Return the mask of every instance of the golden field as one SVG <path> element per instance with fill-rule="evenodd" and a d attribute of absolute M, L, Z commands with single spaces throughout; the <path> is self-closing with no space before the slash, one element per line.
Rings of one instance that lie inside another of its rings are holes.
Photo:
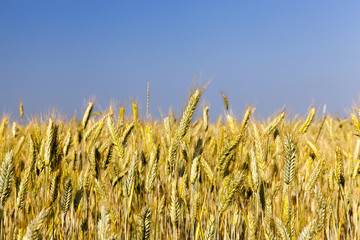
<path fill-rule="evenodd" d="M 177 117 L 171 114 L 160 121 L 154 121 L 148 116 L 139 119 L 136 102 L 132 104 L 131 114 L 125 114 L 125 107 L 112 108 L 100 113 L 93 113 L 94 102 L 90 101 L 81 121 L 74 118 L 68 121 L 51 115 L 43 120 L 34 117 L 26 125 L 19 122 L 10 122 L 7 116 L 3 117 L 0 124 L 0 224 L 1 239 L 215 239 L 360 239 L 360 158 L 360 110 L 354 107 L 348 119 L 324 114 L 312 107 L 306 116 L 289 118 L 283 111 L 263 122 L 254 118 L 254 108 L 248 107 L 239 120 L 227 112 L 214 123 L 209 122 L 209 107 L 199 105 L 204 88 L 191 92 L 182 115 Z M 224 94 L 226 110 L 229 104 Z M 21 103 L 20 114 L 23 118 L 23 107 Z M 193 117 L 196 108 L 199 118 Z"/>

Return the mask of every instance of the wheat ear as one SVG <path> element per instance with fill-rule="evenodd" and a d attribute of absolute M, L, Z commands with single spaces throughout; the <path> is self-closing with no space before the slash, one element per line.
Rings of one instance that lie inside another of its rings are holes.
<path fill-rule="evenodd" d="M 50 119 L 48 125 L 46 133 L 46 137 L 44 149 L 44 160 L 45 166 L 48 166 L 54 154 L 54 148 L 56 139 L 56 135 L 57 131 L 56 126 L 52 119 Z"/>
<path fill-rule="evenodd" d="M 320 160 L 314 169 L 307 182 L 305 185 L 305 190 L 308 191 L 309 191 L 314 187 L 315 183 L 319 176 L 322 170 L 323 164 L 324 159 L 320 159 Z"/>
<path fill-rule="evenodd" d="M 337 182 L 339 185 L 343 185 L 344 177 L 343 160 L 343 159 L 340 147 L 338 146 L 337 145 L 335 149 L 336 153 L 335 168 L 335 178 Z"/>
<path fill-rule="evenodd" d="M 28 133 L 29 145 L 29 160 L 27 163 L 26 169 L 23 177 L 20 184 L 17 200 L 17 208 L 19 209 L 23 209 L 28 188 L 28 184 L 31 172 L 33 171 L 35 162 L 36 160 L 36 156 L 34 143 L 31 135 L 29 134 Z"/>
<path fill-rule="evenodd" d="M 43 239 L 43 236 L 42 229 L 47 218 L 49 214 L 50 210 L 50 208 L 43 208 L 37 215 L 29 224 L 27 227 L 25 235 L 23 239 L 26 240 L 39 240 Z"/>
<path fill-rule="evenodd" d="M 5 155 L 5 158 L 1 165 L 0 172 L 0 200 L 1 206 L 5 206 L 4 205 L 10 194 L 11 190 L 11 186 L 13 179 L 14 167 L 12 150 Z"/>
<path fill-rule="evenodd" d="M 138 240 L 146 240 L 150 239 L 151 229 L 151 211 L 149 207 L 145 207 L 142 211 L 138 220 L 138 229 L 137 227 L 138 233 Z"/>
<path fill-rule="evenodd" d="M 87 125 L 92 111 L 94 106 L 94 102 L 92 101 L 88 103 L 88 106 L 85 112 L 81 123 L 82 123 L 83 130 L 84 129 L 85 129 Z"/>
<path fill-rule="evenodd" d="M 124 190 L 125 196 L 129 196 L 133 187 L 135 179 L 135 174 L 136 168 L 138 161 L 138 154 L 136 150 L 133 154 L 129 169 L 127 175 L 127 177 L 125 183 Z"/>
<path fill-rule="evenodd" d="M 98 230 L 97 233 L 98 239 L 103 240 L 109 240 L 114 239 L 117 237 L 113 234 L 111 234 L 110 215 L 109 213 L 104 206 L 102 207 L 101 208 L 101 217 L 98 222 L 97 229 Z"/>
<path fill-rule="evenodd" d="M 63 192 L 60 203 L 61 210 L 65 213 L 69 210 L 71 200 L 72 196 L 73 187 L 71 178 L 69 178 L 64 184 Z"/>
<path fill-rule="evenodd" d="M 60 171 L 57 171 L 54 173 L 53 174 L 50 185 L 50 193 L 49 200 L 50 198 L 50 203 L 54 203 L 58 196 L 59 187 L 61 179 Z"/>
<path fill-rule="evenodd" d="M 228 99 L 225 93 L 223 92 L 221 92 L 221 93 L 225 107 L 226 110 L 230 109 L 229 108 L 229 104 Z"/>
<path fill-rule="evenodd" d="M 173 180 L 171 188 L 171 200 L 170 211 L 171 221 L 173 225 L 176 225 L 179 219 L 180 211 L 180 205 L 178 197 L 177 187 L 176 184 L 176 180 Z"/>
<path fill-rule="evenodd" d="M 243 181 L 243 176 L 244 176 L 242 172 L 237 172 L 233 181 L 231 181 L 230 185 L 226 186 L 228 184 L 225 184 L 225 190 L 224 188 L 221 192 L 220 199 L 220 212 L 222 212 L 226 211 L 229 206 L 233 201 L 236 193 L 239 192 L 242 187 Z"/>
<path fill-rule="evenodd" d="M 181 139 L 184 137 L 188 130 L 190 125 L 190 122 L 192 118 L 194 112 L 199 102 L 201 96 L 203 92 L 203 90 L 196 90 L 196 91 L 190 98 L 186 108 L 183 113 L 177 133 L 177 136 Z"/>
<path fill-rule="evenodd" d="M 153 190 L 154 185 L 154 181 L 156 177 L 157 173 L 159 156 L 159 152 L 158 147 L 157 149 L 153 149 L 150 154 L 149 167 L 149 168 L 146 179 L 145 185 L 145 189 L 149 192 Z"/>
<path fill-rule="evenodd" d="M 308 113 L 305 121 L 299 131 L 300 135 L 306 133 L 309 127 L 312 122 L 315 115 L 315 108 L 311 108 Z"/>
<path fill-rule="evenodd" d="M 220 170 L 224 169 L 223 168 L 223 164 L 225 161 L 225 160 L 239 144 L 242 138 L 247 125 L 250 117 L 251 112 L 251 108 L 249 107 L 248 107 L 245 112 L 241 126 L 240 130 L 237 136 L 230 142 L 223 147 L 218 156 L 217 164 L 217 168 Z"/>
<path fill-rule="evenodd" d="M 211 214 L 208 220 L 206 230 L 204 236 L 205 240 L 213 240 L 215 236 L 215 219 L 213 215 Z"/>
<path fill-rule="evenodd" d="M 205 132 L 208 130 L 209 120 L 209 108 L 210 107 L 206 106 L 203 111 L 203 128 Z"/>
<path fill-rule="evenodd" d="M 124 153 L 123 146 L 121 143 L 119 135 L 116 129 L 115 128 L 113 121 L 111 117 L 112 116 L 108 116 L 106 120 L 107 126 L 112 140 L 115 146 L 115 152 L 117 153 L 118 157 L 122 158 L 124 157 Z"/>
<path fill-rule="evenodd" d="M 263 133 L 264 136 L 267 136 L 273 132 L 278 126 L 284 118 L 285 117 L 285 113 L 283 112 L 281 113 L 271 121 L 265 129 Z"/>
<path fill-rule="evenodd" d="M 284 168 L 283 177 L 284 181 L 288 186 L 293 181 L 295 174 L 295 145 L 293 141 L 292 135 L 286 135 L 284 142 L 285 161 Z"/>
<path fill-rule="evenodd" d="M 19 107 L 19 113 L 22 120 L 23 118 L 24 110 L 23 106 L 23 102 L 24 101 L 20 100 Z"/>

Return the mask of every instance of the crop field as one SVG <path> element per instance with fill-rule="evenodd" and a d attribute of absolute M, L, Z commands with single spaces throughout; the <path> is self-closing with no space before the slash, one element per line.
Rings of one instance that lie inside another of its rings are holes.
<path fill-rule="evenodd" d="M 286 111 L 281 111 L 266 120 L 256 120 L 254 107 L 246 107 L 241 118 L 236 118 L 227 111 L 212 123 L 209 119 L 209 107 L 200 103 L 205 87 L 192 90 L 180 117 L 171 113 L 160 120 L 151 120 L 150 116 L 139 117 L 137 103 L 133 102 L 129 109 L 109 107 L 106 111 L 93 113 L 94 101 L 90 101 L 81 120 L 74 118 L 67 120 L 52 115 L 41 119 L 34 117 L 26 125 L 19 121 L 11 122 L 5 114 L 0 122 L 0 239 L 213 239 L 360 239 L 360 109 L 354 107 L 348 118 L 327 115 L 320 110 L 311 107 L 306 116 L 288 117 Z M 224 93 L 225 110 L 229 103 Z M 23 118 L 23 105 L 20 103 L 20 114 Z"/>

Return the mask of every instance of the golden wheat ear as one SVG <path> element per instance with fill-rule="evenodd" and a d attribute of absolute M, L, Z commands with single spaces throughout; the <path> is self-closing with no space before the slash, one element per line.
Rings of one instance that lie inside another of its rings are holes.
<path fill-rule="evenodd" d="M 23 102 L 24 101 L 20 100 L 19 105 L 19 110 L 20 118 L 23 119 L 24 110 L 23 106 Z"/>
<path fill-rule="evenodd" d="M 264 130 L 263 133 L 264 136 L 267 136 L 271 134 L 280 124 L 285 117 L 285 113 L 283 112 L 281 112 L 278 116 L 273 119 Z"/>
<path fill-rule="evenodd" d="M 13 155 L 12 151 L 11 151 L 7 153 L 6 152 L 5 158 L 1 165 L 0 172 L 0 202 L 2 207 L 3 207 L 10 194 L 11 191 L 11 187 L 13 179 L 14 170 Z"/>
<path fill-rule="evenodd" d="M 232 204 L 233 203 L 236 192 L 237 194 L 243 187 L 243 181 L 244 176 L 243 172 L 238 172 L 235 174 L 235 178 L 228 184 L 230 185 L 225 184 L 223 188 L 225 188 L 221 191 L 220 198 L 220 204 L 219 209 L 220 207 L 220 212 L 223 212 L 227 210 L 231 203 Z"/>
<path fill-rule="evenodd" d="M 136 238 L 139 240 L 146 240 L 150 239 L 151 231 L 151 211 L 149 207 L 145 207 L 141 212 L 141 213 L 138 219 L 137 234 L 138 237 Z"/>
<path fill-rule="evenodd" d="M 173 225 L 177 225 L 179 219 L 180 211 L 180 205 L 178 197 L 177 186 L 176 181 L 175 179 L 172 183 L 171 190 L 171 200 L 170 211 L 171 221 Z"/>
<path fill-rule="evenodd" d="M 225 93 L 223 92 L 221 92 L 222 97 L 223 99 L 224 105 L 226 110 L 228 111 L 229 107 L 229 102 L 227 97 Z"/>
<path fill-rule="evenodd" d="M 316 213 L 316 218 L 315 222 L 312 226 L 312 231 L 316 233 L 317 233 L 321 232 L 324 227 L 325 223 L 326 207 L 326 201 L 322 194 L 321 189 L 315 188 L 314 187 L 314 192 L 316 203 L 317 208 Z"/>
<path fill-rule="evenodd" d="M 174 169 L 175 158 L 177 153 L 180 142 L 184 137 L 188 131 L 189 129 L 191 120 L 194 112 L 199 102 L 200 98 L 203 93 L 205 89 L 200 89 L 202 90 L 196 90 L 195 92 L 190 98 L 184 111 L 178 128 L 175 135 L 171 140 L 171 143 L 168 151 L 166 163 L 167 164 L 166 169 L 166 174 L 169 175 Z"/>
<path fill-rule="evenodd" d="M 314 169 L 308 180 L 305 185 L 305 190 L 308 191 L 312 190 L 316 182 L 319 177 L 323 167 L 324 161 L 323 159 L 320 159 L 318 163 Z"/>
<path fill-rule="evenodd" d="M 54 172 L 52 177 L 51 179 L 50 186 L 50 190 L 49 199 L 50 203 L 54 203 L 56 200 L 58 196 L 59 187 L 61 179 L 61 175 L 60 171 L 55 171 L 57 172 Z"/>
<path fill-rule="evenodd" d="M 138 110 L 137 103 L 134 101 L 132 102 L 133 118 L 134 122 L 137 127 L 139 123 L 139 119 Z"/>
<path fill-rule="evenodd" d="M 63 192 L 61 198 L 60 204 L 61 210 L 65 213 L 69 210 L 70 206 L 70 203 L 72 198 L 73 186 L 71 178 L 70 178 L 64 183 Z"/>
<path fill-rule="evenodd" d="M 88 104 L 88 106 L 85 112 L 81 123 L 82 123 L 82 125 L 83 131 L 85 129 L 87 125 L 90 118 L 90 116 L 94 106 L 94 102 L 92 101 L 91 100 Z"/>
<path fill-rule="evenodd" d="M 295 144 L 294 144 L 292 135 L 286 135 L 284 142 L 285 162 L 284 166 L 283 179 L 285 183 L 285 184 L 290 185 L 290 184 L 293 180 L 295 175 Z"/>
<path fill-rule="evenodd" d="M 57 127 L 52 119 L 50 119 L 48 125 L 46 132 L 46 137 L 44 149 L 44 160 L 45 166 L 49 166 L 50 162 L 52 159 L 54 154 L 56 143 L 57 131 Z"/>
<path fill-rule="evenodd" d="M 68 129 L 67 136 L 66 134 L 63 150 L 63 155 L 66 156 L 68 154 L 72 139 L 71 135 L 71 131 L 69 130 Z"/>
<path fill-rule="evenodd" d="M 308 113 L 305 121 L 299 131 L 300 136 L 301 135 L 306 133 L 308 129 L 314 118 L 316 112 L 315 108 L 311 108 Z"/>
<path fill-rule="evenodd" d="M 312 236 L 312 234 L 311 230 L 313 222 L 311 220 L 302 230 L 299 236 L 299 240 L 310 240 Z"/>
<path fill-rule="evenodd" d="M 213 215 L 210 215 L 209 220 L 208 219 L 206 230 L 204 236 L 205 240 L 213 240 L 215 236 L 215 219 Z"/>
<path fill-rule="evenodd" d="M 9 121 L 9 118 L 6 116 L 4 116 L 1 122 L 0 127 L 0 140 L 2 140 L 4 136 L 5 132 L 6 129 Z"/>
<path fill-rule="evenodd" d="M 209 122 L 209 106 L 206 106 L 203 111 L 203 128 L 205 132 L 208 130 Z"/>
<path fill-rule="evenodd" d="M 29 224 L 27 227 L 25 235 L 23 239 L 26 240 L 39 240 L 44 239 L 43 233 L 43 229 L 46 221 L 48 217 L 50 212 L 50 208 L 43 208 Z"/>
<path fill-rule="evenodd" d="M 99 167 L 101 155 L 100 156 L 100 152 L 98 149 L 98 144 L 94 144 L 96 145 L 92 148 L 89 159 L 90 171 L 94 179 L 99 179 L 100 171 L 100 167 Z"/>
<path fill-rule="evenodd" d="M 344 176 L 343 159 L 342 153 L 340 147 L 338 146 L 336 146 L 335 150 L 336 154 L 335 161 L 335 179 L 339 185 L 345 186 L 344 185 L 344 180 L 345 182 Z"/>
<path fill-rule="evenodd" d="M 114 125 L 113 121 L 110 115 L 106 118 L 106 123 L 108 128 L 109 134 L 110 132 L 111 139 L 115 146 L 115 152 L 116 152 L 118 157 L 122 158 L 124 157 L 124 153 L 123 146 L 121 143 L 121 139 L 120 138 L 117 130 Z"/>
<path fill-rule="evenodd" d="M 244 134 L 249 121 L 250 116 L 251 112 L 251 107 L 248 107 L 245 112 L 241 126 L 240 130 L 237 136 L 231 141 L 226 144 L 219 153 L 218 155 L 217 162 L 217 169 L 223 172 L 224 168 L 223 166 L 226 159 L 235 149 L 239 144 L 244 137 Z"/>
<path fill-rule="evenodd" d="M 252 211 L 250 210 L 248 211 L 247 220 L 247 239 L 251 240 L 255 240 L 257 239 L 256 236 L 257 229 L 256 224 L 256 219 Z"/>
<path fill-rule="evenodd" d="M 29 180 L 31 171 L 31 169 L 32 168 L 28 167 L 26 169 L 23 177 L 20 184 L 19 191 L 17 199 L 17 205 L 16 205 L 18 209 L 23 209 L 24 207 L 26 197 L 27 193 Z"/>
<path fill-rule="evenodd" d="M 290 236 L 290 235 L 285 225 L 282 221 L 282 220 L 276 217 L 275 216 L 274 220 L 277 232 L 277 234 L 281 239 L 285 239 L 287 240 L 291 239 Z"/>
<path fill-rule="evenodd" d="M 201 96 L 203 92 L 203 90 L 196 90 L 189 100 L 188 104 L 183 113 L 177 133 L 177 136 L 181 139 L 183 138 L 188 131 L 193 114 L 199 102 Z"/>
<path fill-rule="evenodd" d="M 353 125 L 354 125 L 355 130 L 355 134 L 359 136 L 360 136 L 360 121 L 358 117 L 357 118 L 356 114 L 352 114 L 351 116 Z"/>
<path fill-rule="evenodd" d="M 101 217 L 98 222 L 97 227 L 97 235 L 98 239 L 102 239 L 107 240 L 107 239 L 112 240 L 110 239 L 115 239 L 118 237 L 114 234 L 112 234 L 110 222 L 110 214 L 104 206 L 102 206 L 101 209 Z"/>
<path fill-rule="evenodd" d="M 18 194 L 17 201 L 17 205 L 16 205 L 18 209 L 23 209 L 28 189 L 28 185 L 31 173 L 33 172 L 34 167 L 36 159 L 36 154 L 34 142 L 32 137 L 31 134 L 28 134 L 28 141 L 29 145 L 28 150 L 29 159 L 27 162 L 25 172 L 21 181 Z"/>
<path fill-rule="evenodd" d="M 130 196 L 130 194 L 133 188 L 135 180 L 135 173 L 137 169 L 138 161 L 138 154 L 136 150 L 133 154 L 132 158 L 125 182 L 124 189 L 124 194 L 126 197 Z"/>
<path fill-rule="evenodd" d="M 124 131 L 121 137 L 121 142 L 123 147 L 125 147 L 126 144 L 131 133 L 135 126 L 135 122 L 132 123 L 128 126 L 127 127 Z"/>
<path fill-rule="evenodd" d="M 147 175 L 145 184 L 145 188 L 147 192 L 151 192 L 153 190 L 154 186 L 154 182 L 157 175 L 158 166 L 159 156 L 159 149 L 157 148 L 155 149 L 153 149 L 150 154 L 149 167 Z"/>

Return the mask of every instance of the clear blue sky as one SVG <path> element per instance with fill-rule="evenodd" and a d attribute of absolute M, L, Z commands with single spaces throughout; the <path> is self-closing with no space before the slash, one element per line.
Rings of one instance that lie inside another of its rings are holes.
<path fill-rule="evenodd" d="M 255 105 L 262 116 L 270 116 L 285 105 L 289 111 L 304 114 L 312 103 L 319 107 L 326 102 L 329 112 L 345 113 L 345 109 L 351 107 L 354 101 L 359 103 L 360 83 L 360 3 L 355 1 L 157 1 L 0 1 L 0 111 L 6 111 L 17 117 L 19 98 L 23 100 L 26 114 L 45 113 L 54 107 L 70 117 L 76 109 L 79 114 L 85 109 L 85 100 L 95 95 L 99 106 L 106 108 L 111 100 L 129 105 L 131 100 L 138 100 L 144 113 L 146 104 L 146 84 L 150 81 L 150 110 L 153 116 L 159 117 L 159 109 L 166 113 L 171 104 L 177 114 L 184 104 L 185 98 L 195 76 L 205 81 L 213 78 L 203 98 L 210 106 L 211 115 L 215 117 L 224 112 L 220 90 L 227 94 L 234 113 L 240 117 L 247 104 Z"/>

